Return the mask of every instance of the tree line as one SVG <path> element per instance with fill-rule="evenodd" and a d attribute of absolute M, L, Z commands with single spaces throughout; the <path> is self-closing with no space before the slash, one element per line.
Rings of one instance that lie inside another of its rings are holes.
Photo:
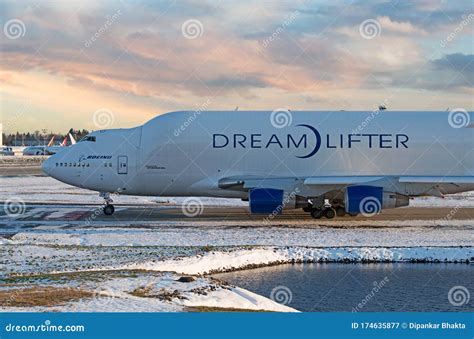
<path fill-rule="evenodd" d="M 70 132 L 77 142 L 90 132 L 87 129 L 77 130 L 71 128 L 68 132 L 64 134 L 59 133 L 44 132 L 37 130 L 33 132 L 27 132 L 19 133 L 21 132 L 11 133 L 3 133 L 3 144 L 6 146 L 29 146 L 44 145 L 49 143 L 53 136 L 55 139 L 54 144 L 60 144 L 63 140 Z M 70 140 L 68 138 L 68 144 L 70 144 Z"/>

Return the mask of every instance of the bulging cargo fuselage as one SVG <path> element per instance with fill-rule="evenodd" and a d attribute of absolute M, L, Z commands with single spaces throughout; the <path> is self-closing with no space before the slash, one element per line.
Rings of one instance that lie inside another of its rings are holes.
<path fill-rule="evenodd" d="M 391 191 L 409 196 L 430 195 L 436 183 L 428 182 L 428 177 L 436 178 L 449 177 L 457 178 L 456 183 L 440 185 L 439 191 L 443 194 L 474 190 L 474 128 L 470 125 L 453 127 L 447 112 L 381 111 L 377 113 L 361 111 L 340 111 L 330 112 L 308 111 L 287 111 L 288 119 L 282 124 L 271 111 L 208 111 L 204 112 L 182 111 L 161 115 L 136 128 L 104 130 L 91 133 L 81 141 L 47 160 L 44 165 L 45 172 L 57 179 L 72 185 L 102 192 L 117 192 L 121 194 L 163 196 L 204 196 L 248 199 L 250 190 L 256 187 L 265 187 L 291 191 L 298 187 L 300 195 L 309 199 L 342 188 L 335 178 L 322 185 L 308 183 L 315 178 L 353 177 L 358 178 L 378 178 L 377 185 L 387 186 Z M 426 179 L 413 182 L 402 182 L 402 177 L 418 177 Z M 243 184 L 226 186 L 221 183 L 235 180 Z M 467 113 L 469 120 L 473 113 Z"/>

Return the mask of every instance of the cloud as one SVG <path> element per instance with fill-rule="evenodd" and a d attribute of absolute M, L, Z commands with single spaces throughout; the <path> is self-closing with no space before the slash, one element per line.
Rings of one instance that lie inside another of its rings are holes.
<path fill-rule="evenodd" d="M 471 95 L 474 88 L 474 54 L 453 53 L 455 54 L 447 54 L 441 58 L 430 61 L 430 65 L 433 72 L 428 74 L 434 80 L 425 87 L 428 89 L 438 90 L 440 89 L 444 90 L 448 89 L 453 90 L 458 90 Z"/>
<path fill-rule="evenodd" d="M 460 72 L 469 76 L 471 80 L 473 80 L 474 72 L 474 54 L 453 53 L 455 54 L 450 54 L 446 55 L 442 58 L 433 60 L 432 63 L 437 70 L 452 70 Z M 474 81 L 470 82 L 474 84 Z"/>
<path fill-rule="evenodd" d="M 393 33 L 412 34 L 420 34 L 425 35 L 428 33 L 424 29 L 415 26 L 409 22 L 402 22 L 392 21 L 391 17 L 385 16 L 380 17 L 376 17 L 381 26 L 383 31 L 388 31 Z"/>
<path fill-rule="evenodd" d="M 193 107 L 210 97 L 213 105 L 240 105 L 245 101 L 249 107 L 272 108 L 276 105 L 315 109 L 314 103 L 334 104 L 340 96 L 356 103 L 380 102 L 380 93 L 395 92 L 402 88 L 409 90 L 450 88 L 443 96 L 461 98 L 463 107 L 470 100 L 465 88 L 472 88 L 472 54 L 464 54 L 471 39 L 458 39 L 441 50 L 440 43 L 453 29 L 470 6 L 439 2 L 360 1 L 350 2 L 342 1 L 320 2 L 306 0 L 266 4 L 256 3 L 251 6 L 242 2 L 158 1 L 125 0 L 120 2 L 73 2 L 66 5 L 47 2 L 36 4 L 8 2 L 2 4 L 2 23 L 11 18 L 18 18 L 26 24 L 26 35 L 13 41 L 1 34 L 2 60 L 0 78 L 12 102 L 26 99 L 33 93 L 38 106 L 42 105 L 41 96 L 50 97 L 63 86 L 65 92 L 94 99 L 98 106 L 111 105 L 111 101 L 120 98 L 117 111 L 124 112 L 131 107 L 140 107 L 143 113 L 133 108 L 138 123 L 153 112 Z M 371 40 L 363 39 L 358 27 L 365 19 L 376 19 L 382 28 L 380 35 Z M 182 24 L 189 19 L 199 20 L 203 26 L 203 35 L 196 39 L 186 39 L 181 32 Z M 65 109 L 74 110 L 65 100 L 60 100 Z M 402 106 L 406 104 L 401 97 L 397 103 Z M 19 90 L 26 85 L 30 90 Z M 110 19 L 119 12 L 115 21 Z M 73 114 L 83 114 L 83 109 Z"/>
<path fill-rule="evenodd" d="M 462 20 L 462 16 L 472 12 L 472 2 L 469 0 L 460 0 L 455 2 L 426 0 L 414 1 L 385 0 L 372 2 L 369 10 L 377 16 L 386 16 L 395 21 L 402 22 L 408 22 L 413 25 L 424 29 L 431 32 L 443 30 L 447 26 L 460 20 Z"/>

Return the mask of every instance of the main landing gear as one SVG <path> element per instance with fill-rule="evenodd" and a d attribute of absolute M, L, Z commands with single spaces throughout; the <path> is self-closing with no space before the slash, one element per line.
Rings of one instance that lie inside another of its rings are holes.
<path fill-rule="evenodd" d="M 340 201 L 334 200 L 330 201 L 329 199 L 318 198 L 320 199 L 314 199 L 309 201 L 308 206 L 304 207 L 303 210 L 310 213 L 311 217 L 315 219 L 320 219 L 323 217 L 330 219 L 337 217 L 343 217 L 347 215 L 354 217 L 358 215 L 357 213 L 347 213 L 344 206 Z"/>
<path fill-rule="evenodd" d="M 100 196 L 104 198 L 104 202 L 103 213 L 106 215 L 111 215 L 114 213 L 115 209 L 113 203 L 112 205 L 113 201 L 110 197 L 110 194 L 107 192 L 102 192 L 101 191 Z"/>
<path fill-rule="evenodd" d="M 337 213 L 335 209 L 330 207 L 327 207 L 322 209 L 314 208 L 312 209 L 310 213 L 313 218 L 315 219 L 319 219 L 323 217 L 323 216 L 329 219 L 333 219 L 336 215 L 336 213 Z"/>

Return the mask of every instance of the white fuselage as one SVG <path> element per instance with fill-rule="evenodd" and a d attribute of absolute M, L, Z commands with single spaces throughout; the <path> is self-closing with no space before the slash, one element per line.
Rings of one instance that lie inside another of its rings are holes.
<path fill-rule="evenodd" d="M 129 129 L 116 129 L 93 132 L 82 141 L 53 156 L 45 162 L 44 169 L 49 175 L 68 184 L 97 191 L 136 195 L 163 196 L 205 196 L 246 198 L 248 193 L 244 190 L 227 189 L 218 184 L 224 179 L 244 178 L 260 180 L 263 184 L 275 181 L 283 190 L 298 186 L 305 196 L 317 196 L 329 190 L 330 186 L 309 186 L 304 184 L 305 179 L 313 177 L 352 177 L 377 176 L 384 177 L 387 185 L 395 185 L 392 190 L 407 195 L 429 194 L 430 186 L 418 183 L 394 183 L 389 180 L 401 176 L 474 177 L 474 128 L 453 128 L 448 121 L 448 112 L 388 112 L 346 111 L 324 112 L 307 111 L 287 112 L 286 121 L 281 121 L 270 111 L 183 111 L 161 115 L 141 126 Z M 443 194 L 474 190 L 474 184 L 446 185 Z"/>

